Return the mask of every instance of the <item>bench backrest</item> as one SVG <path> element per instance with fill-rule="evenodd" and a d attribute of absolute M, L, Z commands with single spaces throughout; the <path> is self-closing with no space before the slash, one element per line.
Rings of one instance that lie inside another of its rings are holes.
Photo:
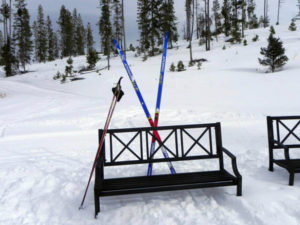
<path fill-rule="evenodd" d="M 268 140 L 269 144 L 269 148 L 275 149 L 282 148 L 285 146 L 289 148 L 300 148 L 300 116 L 292 116 L 272 117 L 268 116 L 267 118 Z"/>
<path fill-rule="evenodd" d="M 168 126 L 153 128 L 149 127 L 121 129 L 109 129 L 107 133 L 103 147 L 101 151 L 101 157 L 105 157 L 104 166 L 128 165 L 135 164 L 174 161 L 204 159 L 219 159 L 220 168 L 223 168 L 222 144 L 221 131 L 221 127 L 220 123 L 212 123 L 208 124 L 183 125 L 175 126 Z M 154 130 L 157 130 L 161 138 L 161 143 L 156 142 L 155 150 L 151 158 L 150 153 L 150 148 Z M 166 159 L 161 152 L 162 146 L 167 152 L 170 158 Z M 99 130 L 99 141 L 102 134 L 103 130 Z"/>

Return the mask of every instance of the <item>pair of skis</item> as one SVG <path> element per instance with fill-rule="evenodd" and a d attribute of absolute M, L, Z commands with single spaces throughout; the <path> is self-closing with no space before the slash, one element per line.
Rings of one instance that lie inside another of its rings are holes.
<path fill-rule="evenodd" d="M 154 122 L 151 116 L 137 84 L 135 80 L 131 70 L 123 53 L 117 41 L 115 39 L 114 42 L 115 44 L 122 61 L 125 68 L 140 102 L 144 111 L 145 114 L 151 127 L 157 127 L 158 124 L 160 108 L 162 92 L 163 85 L 164 75 L 166 60 L 168 41 L 168 34 L 166 31 L 164 42 L 164 47 L 161 64 L 159 82 L 157 99 L 156 104 L 155 117 Z M 159 134 L 156 129 L 153 132 L 153 136 L 150 149 L 150 157 L 152 157 L 155 151 L 155 143 L 157 140 L 159 144 L 163 144 Z M 171 162 L 169 160 L 168 162 L 168 166 L 172 174 L 176 174 L 176 172 Z M 169 156 L 166 150 L 162 145 L 161 147 L 162 153 L 165 158 L 168 160 Z M 147 175 L 150 176 L 152 175 L 152 168 L 153 166 L 151 162 L 148 166 L 148 170 Z"/>

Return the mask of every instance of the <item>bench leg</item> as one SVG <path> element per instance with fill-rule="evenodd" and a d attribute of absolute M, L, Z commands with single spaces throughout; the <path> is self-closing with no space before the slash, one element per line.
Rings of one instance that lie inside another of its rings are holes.
<path fill-rule="evenodd" d="M 290 172 L 289 181 L 289 185 L 292 186 L 294 185 L 294 173 L 292 172 Z"/>
<path fill-rule="evenodd" d="M 100 198 L 96 192 L 95 190 L 94 197 L 95 211 L 95 219 L 96 219 L 98 214 L 100 211 Z"/>
<path fill-rule="evenodd" d="M 274 171 L 273 166 L 273 162 L 271 160 L 269 163 L 269 171 L 273 172 Z"/>
<path fill-rule="evenodd" d="M 242 180 L 239 180 L 237 184 L 237 196 L 242 196 Z"/>

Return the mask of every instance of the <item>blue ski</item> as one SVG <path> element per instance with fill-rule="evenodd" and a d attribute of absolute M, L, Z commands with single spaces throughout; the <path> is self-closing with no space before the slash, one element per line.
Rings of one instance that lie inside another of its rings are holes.
<path fill-rule="evenodd" d="M 117 41 L 115 40 L 113 40 L 120 56 L 126 71 L 137 95 L 139 100 L 141 104 L 145 114 L 151 127 L 155 127 L 154 124 L 154 122 L 151 116 L 144 100 L 141 93 L 139 88 L 135 80 L 131 70 L 123 53 Z M 153 134 L 156 140 L 160 143 L 162 143 L 162 141 L 157 131 L 155 130 L 154 129 Z M 172 174 L 176 174 L 176 172 L 171 162 L 169 161 L 168 160 L 168 165 L 170 170 Z M 166 150 L 162 145 L 161 148 L 163 155 L 165 158 L 169 158 L 168 154 Z"/>
<path fill-rule="evenodd" d="M 157 127 L 158 125 L 160 108 L 162 93 L 164 77 L 165 68 L 167 52 L 168 42 L 168 32 L 166 32 L 165 35 L 163 50 L 163 53 L 161 62 L 160 75 L 159 80 L 157 97 L 155 113 L 154 120 L 154 126 Z M 155 139 L 153 136 L 150 149 L 150 156 L 151 158 L 155 150 Z M 152 174 L 153 164 L 149 162 L 147 176 L 151 176 Z"/>

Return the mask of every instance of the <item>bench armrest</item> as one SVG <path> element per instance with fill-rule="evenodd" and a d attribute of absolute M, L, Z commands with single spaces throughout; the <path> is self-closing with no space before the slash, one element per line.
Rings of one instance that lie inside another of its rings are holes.
<path fill-rule="evenodd" d="M 290 160 L 289 149 L 289 147 L 283 144 L 276 140 L 274 140 L 272 141 L 280 147 L 284 149 L 284 153 L 285 157 L 286 160 Z"/>
<path fill-rule="evenodd" d="M 233 171 L 237 178 L 242 178 L 241 174 L 239 172 L 237 167 L 236 158 L 230 151 L 223 147 L 222 146 L 222 151 L 228 156 L 231 158 L 232 166 Z"/>

